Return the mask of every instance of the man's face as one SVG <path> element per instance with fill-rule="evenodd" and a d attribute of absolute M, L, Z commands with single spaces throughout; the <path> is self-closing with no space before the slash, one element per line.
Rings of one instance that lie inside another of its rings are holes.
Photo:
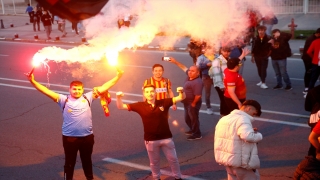
<path fill-rule="evenodd" d="M 205 54 L 208 55 L 214 55 L 214 51 L 215 51 L 213 47 L 208 47 L 207 49 L 206 47 Z"/>
<path fill-rule="evenodd" d="M 198 77 L 199 75 L 199 71 L 196 66 L 191 66 L 189 69 L 188 73 L 188 77 L 191 79 L 194 79 Z"/>
<path fill-rule="evenodd" d="M 146 89 L 145 87 L 143 94 L 146 99 L 146 100 L 151 101 L 155 99 L 155 89 L 152 87 L 147 87 Z"/>
<path fill-rule="evenodd" d="M 259 36 L 264 36 L 265 34 L 265 30 L 263 29 L 259 29 L 258 32 Z"/>
<path fill-rule="evenodd" d="M 229 58 L 231 51 L 221 50 L 221 52 L 222 56 L 226 59 Z"/>
<path fill-rule="evenodd" d="M 71 96 L 71 97 L 76 98 L 77 98 L 81 97 L 84 91 L 83 86 L 71 86 L 70 90 L 69 88 L 69 92 Z"/>
<path fill-rule="evenodd" d="M 152 72 L 154 77 L 157 78 L 161 78 L 163 74 L 163 70 L 162 67 L 155 67 Z"/>

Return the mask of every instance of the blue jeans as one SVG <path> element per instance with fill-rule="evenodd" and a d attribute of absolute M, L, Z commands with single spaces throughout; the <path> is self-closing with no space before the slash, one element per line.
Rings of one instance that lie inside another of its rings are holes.
<path fill-rule="evenodd" d="M 314 86 L 317 81 L 320 74 L 320 66 L 313 64 L 312 65 L 311 72 L 311 76 L 309 84 L 309 88 L 307 89 L 312 90 L 310 89 L 314 88 Z"/>
<path fill-rule="evenodd" d="M 211 88 L 213 84 L 213 80 L 208 76 L 203 75 L 202 80 L 204 85 L 205 95 L 205 100 L 207 108 L 211 108 L 211 104 L 210 100 L 211 94 Z"/>
<path fill-rule="evenodd" d="M 281 60 L 272 60 L 272 65 L 274 69 L 276 76 L 277 81 L 277 85 L 281 86 L 282 88 L 282 77 L 287 86 L 291 86 L 291 82 L 287 72 L 286 66 L 287 64 L 287 60 L 285 59 Z"/>
<path fill-rule="evenodd" d="M 192 133 L 192 135 L 201 136 L 200 125 L 199 118 L 199 114 L 200 108 L 194 107 L 191 106 L 191 103 L 184 103 L 184 110 L 185 116 L 184 114 L 186 124 L 187 124 L 189 128 Z"/>

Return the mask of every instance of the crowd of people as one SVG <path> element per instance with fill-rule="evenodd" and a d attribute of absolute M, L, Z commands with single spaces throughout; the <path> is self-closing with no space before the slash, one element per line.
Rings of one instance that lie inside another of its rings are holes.
<path fill-rule="evenodd" d="M 59 37 L 66 37 L 67 34 L 66 29 L 66 19 L 59 17 L 58 16 L 51 13 L 47 10 L 42 7 L 38 3 L 35 7 L 31 7 L 29 3 L 26 9 L 26 13 L 28 13 L 30 20 L 29 20 L 33 25 L 33 31 L 41 31 L 40 24 L 42 23 L 44 31 L 46 32 L 46 35 L 48 40 L 52 39 L 50 35 L 51 35 L 52 30 L 52 26 L 56 21 L 57 26 L 57 30 L 61 31 L 62 33 L 63 34 Z M 81 28 L 82 26 L 80 21 L 73 21 L 75 22 L 71 22 L 72 26 L 72 32 L 76 32 L 75 33 L 77 37 L 79 34 L 78 28 Z"/>

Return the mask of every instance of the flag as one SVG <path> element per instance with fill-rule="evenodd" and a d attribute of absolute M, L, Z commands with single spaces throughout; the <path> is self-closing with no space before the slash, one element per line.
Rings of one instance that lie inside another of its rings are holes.
<path fill-rule="evenodd" d="M 41 7 L 44 7 L 44 9 L 48 10 L 53 14 L 58 16 L 64 19 L 67 19 L 72 22 L 76 22 L 82 20 L 92 17 L 98 14 L 101 10 L 106 4 L 109 0 L 37 0 L 37 1 Z"/>

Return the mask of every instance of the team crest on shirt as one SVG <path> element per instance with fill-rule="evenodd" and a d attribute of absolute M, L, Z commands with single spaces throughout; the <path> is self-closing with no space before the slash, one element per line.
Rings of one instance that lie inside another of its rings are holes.
<path fill-rule="evenodd" d="M 68 109 L 69 114 L 71 111 L 72 113 L 72 109 Z"/>
<path fill-rule="evenodd" d="M 80 102 L 85 103 L 88 101 L 84 99 Z"/>
<path fill-rule="evenodd" d="M 164 111 L 164 107 L 162 106 L 161 106 L 158 108 L 162 111 Z"/>

